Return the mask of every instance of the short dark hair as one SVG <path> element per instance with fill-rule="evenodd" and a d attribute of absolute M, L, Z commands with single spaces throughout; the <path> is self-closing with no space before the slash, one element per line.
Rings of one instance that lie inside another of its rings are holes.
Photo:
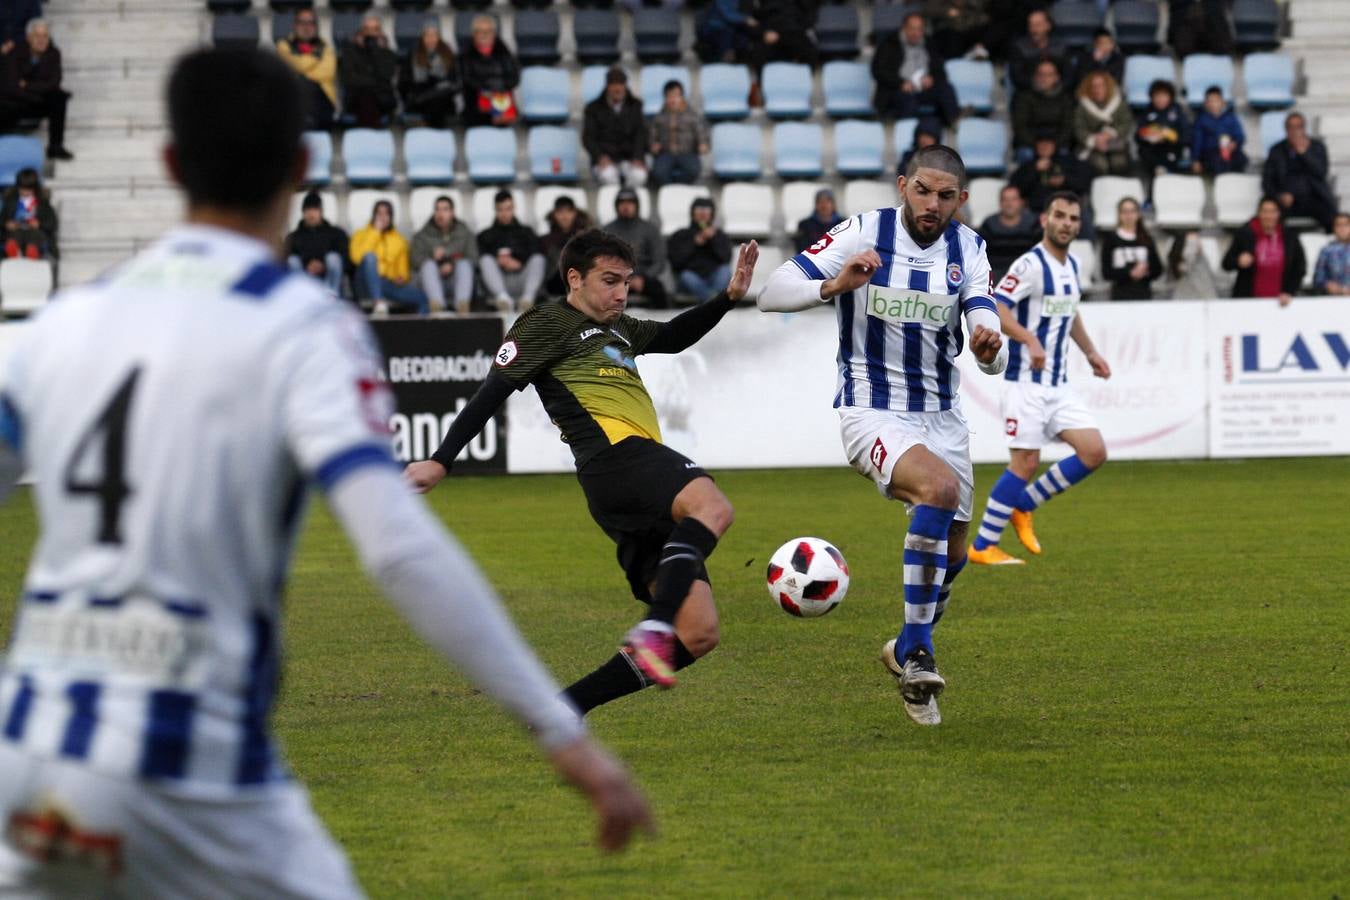
<path fill-rule="evenodd" d="M 304 108 L 298 75 L 274 53 L 251 49 L 207 49 L 190 52 L 176 62 L 167 87 L 168 118 L 179 178 L 190 203 L 250 213 L 261 211 L 295 177 L 302 136 Z"/>
<path fill-rule="evenodd" d="M 1150 97 L 1156 93 L 1163 92 L 1175 101 L 1176 92 L 1174 85 L 1169 81 L 1164 79 L 1156 79 L 1150 83 L 1148 93 Z"/>
<path fill-rule="evenodd" d="M 36 169 L 29 167 L 25 167 L 17 172 L 15 178 L 15 188 L 38 190 L 41 185 L 39 174 Z"/>
<path fill-rule="evenodd" d="M 1305 126 L 1307 123 L 1307 118 L 1300 112 L 1296 110 L 1291 112 L 1284 118 L 1284 125 L 1287 127 L 1290 122 L 1296 118 L 1304 122 Z"/>
<path fill-rule="evenodd" d="M 1062 201 L 1078 206 L 1081 212 L 1083 206 L 1083 202 L 1079 194 L 1073 191 L 1067 190 L 1059 190 L 1049 195 L 1044 204 L 1043 209 L 1047 214 L 1055 201 Z"/>
<path fill-rule="evenodd" d="M 514 196 L 509 189 L 500 189 L 494 196 L 493 200 L 494 206 L 508 200 L 514 202 Z"/>
<path fill-rule="evenodd" d="M 450 204 L 451 208 L 454 209 L 455 205 L 454 201 L 449 195 L 438 195 L 433 202 L 433 210 L 440 202 L 444 201 Z"/>
<path fill-rule="evenodd" d="M 631 267 L 636 267 L 636 256 L 631 244 L 616 235 L 593 227 L 577 234 L 564 245 L 559 258 L 559 275 L 566 285 L 568 272 L 574 269 L 584 278 L 595 266 L 599 257 L 614 257 Z"/>
<path fill-rule="evenodd" d="M 1212 85 L 1207 88 L 1204 94 L 1206 98 L 1212 94 L 1218 94 L 1222 99 L 1223 95 L 1223 89 L 1217 85 Z"/>
<path fill-rule="evenodd" d="M 940 143 L 921 148 L 914 152 L 904 173 L 906 178 L 912 178 L 919 168 L 932 168 L 955 176 L 961 189 L 968 187 L 968 178 L 966 168 L 958 152 L 949 146 Z"/>
<path fill-rule="evenodd" d="M 683 95 L 684 91 L 684 85 L 679 79 L 671 79 L 665 83 L 662 89 L 662 94 L 667 93 L 673 89 L 679 89 Z"/>

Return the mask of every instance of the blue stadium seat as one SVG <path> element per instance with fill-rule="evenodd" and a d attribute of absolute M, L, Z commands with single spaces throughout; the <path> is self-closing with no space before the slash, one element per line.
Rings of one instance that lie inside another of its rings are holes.
<path fill-rule="evenodd" d="M 1157 0 L 1115 0 L 1112 9 L 1117 42 L 1123 52 L 1128 56 L 1140 53 L 1150 54 L 1158 52 L 1159 46 L 1160 15 Z"/>
<path fill-rule="evenodd" d="M 1183 81 L 1187 101 L 1192 108 L 1202 106 L 1206 90 L 1213 85 L 1222 89 L 1225 100 L 1231 101 L 1234 73 L 1233 63 L 1231 57 L 1209 54 L 1193 54 L 1183 59 Z"/>
<path fill-rule="evenodd" d="M 1264 51 L 1276 49 L 1280 43 L 1281 15 L 1280 10 L 1275 0 L 1234 0 L 1232 8 L 1235 39 L 1239 52 Z"/>
<path fill-rule="evenodd" d="M 470 179 L 476 183 L 506 183 L 515 181 L 516 138 L 513 131 L 489 126 L 477 126 L 466 130 L 465 153 Z"/>
<path fill-rule="evenodd" d="M 527 153 L 531 175 L 535 181 L 541 183 L 576 182 L 578 178 L 578 148 L 580 141 L 578 133 L 574 128 L 547 125 L 530 128 L 527 139 Z"/>
<path fill-rule="evenodd" d="M 888 3 L 875 6 L 873 10 L 872 31 L 871 37 L 874 43 L 878 43 L 887 36 L 897 33 L 902 25 L 904 17 L 915 8 L 910 5 L 903 3 Z"/>
<path fill-rule="evenodd" d="M 1006 158 L 1008 146 L 1007 128 L 1004 122 L 978 118 L 965 118 L 960 123 L 957 135 L 957 149 L 971 174 L 1004 175 L 1007 168 Z"/>
<path fill-rule="evenodd" d="M 521 114 L 525 121 L 531 123 L 552 123 L 566 121 L 570 114 L 570 78 L 564 77 L 553 67 L 532 66 L 522 69 L 519 94 Z"/>
<path fill-rule="evenodd" d="M 1272 147 L 1277 143 L 1286 139 L 1285 128 L 1285 119 L 1290 113 L 1286 111 L 1269 111 L 1261 114 L 1259 121 L 1259 133 L 1264 155 L 1268 155 Z"/>
<path fill-rule="evenodd" d="M 218 49 L 252 49 L 257 47 L 260 37 L 260 26 L 257 18 L 247 14 L 227 14 L 214 17 L 212 24 L 212 44 Z"/>
<path fill-rule="evenodd" d="M 1055 33 L 1071 48 L 1080 48 L 1089 45 L 1092 41 L 1094 32 L 1102 27 L 1104 22 L 1102 13 L 1095 0 L 1059 0 L 1052 7 L 1050 14 L 1055 24 Z"/>
<path fill-rule="evenodd" d="M 25 168 L 32 168 L 41 173 L 44 163 L 44 151 L 42 141 L 37 137 L 22 135 L 0 135 L 0 187 L 8 187 L 14 184 L 17 172 Z"/>
<path fill-rule="evenodd" d="M 728 179 L 759 178 L 762 174 L 762 131 L 758 125 L 738 123 L 719 123 L 713 127 L 711 136 L 712 166 L 714 174 L 719 178 Z"/>
<path fill-rule="evenodd" d="M 993 109 L 994 71 L 991 63 L 987 60 L 952 59 L 945 62 L 945 72 L 956 94 L 959 107 L 972 109 L 979 114 L 989 114 Z"/>
<path fill-rule="evenodd" d="M 594 63 L 612 63 L 619 58 L 618 44 L 620 29 L 619 13 L 612 9 L 581 9 L 576 11 L 573 23 L 576 46 L 577 60 L 585 64 Z"/>
<path fill-rule="evenodd" d="M 810 65 L 786 62 L 771 62 L 764 66 L 760 82 L 763 90 L 765 112 L 771 118 L 805 118 L 811 114 L 812 75 Z"/>
<path fill-rule="evenodd" d="M 897 161 L 904 155 L 905 151 L 913 146 L 914 138 L 918 123 L 918 118 L 898 119 L 894 124 L 893 143 L 896 151 Z"/>
<path fill-rule="evenodd" d="M 551 10 L 521 10 L 516 13 L 514 21 L 517 56 L 522 65 L 540 64 L 549 65 L 559 62 L 560 56 L 558 48 L 560 29 L 557 12 Z M 461 48 L 471 45 L 471 37 L 468 43 L 460 43 Z M 474 16 L 469 16 L 470 24 Z"/>
<path fill-rule="evenodd" d="M 582 71 L 580 83 L 581 101 L 583 107 L 600 96 L 604 89 L 606 76 L 609 66 L 603 65 L 586 66 Z"/>
<path fill-rule="evenodd" d="M 750 78 L 748 69 L 742 65 L 718 63 L 702 65 L 701 74 L 702 107 L 705 115 L 709 120 L 728 119 L 743 119 L 749 115 L 748 97 L 750 88 Z"/>
<path fill-rule="evenodd" d="M 353 184 L 387 184 L 393 180 L 394 145 L 392 133 L 386 130 L 363 128 L 354 128 L 347 131 L 342 137 L 342 152 L 348 183 Z"/>
<path fill-rule="evenodd" d="M 678 81 L 683 85 L 686 100 L 692 104 L 693 99 L 690 89 L 693 80 L 687 67 L 662 64 L 644 65 L 641 70 L 638 89 L 644 105 L 644 115 L 648 117 L 654 116 L 662 109 L 664 102 L 663 88 L 665 84 L 672 80 Z"/>
<path fill-rule="evenodd" d="M 679 10 L 666 7 L 658 8 L 640 7 L 633 12 L 633 27 L 637 58 L 644 63 L 676 63 L 682 54 L 679 47 L 680 25 Z"/>
<path fill-rule="evenodd" d="M 334 12 L 331 21 L 332 44 L 339 54 L 343 52 L 344 48 L 349 44 L 354 34 L 359 30 L 361 23 L 361 13 L 353 11 Z"/>
<path fill-rule="evenodd" d="M 404 134 L 404 155 L 408 181 L 413 184 L 451 184 L 454 179 L 454 163 L 457 155 L 454 132 L 448 129 L 410 128 Z"/>
<path fill-rule="evenodd" d="M 1293 88 L 1295 77 L 1294 63 L 1290 57 L 1267 53 L 1253 53 L 1244 58 L 1244 78 L 1248 103 L 1255 109 L 1275 109 L 1286 108 L 1294 104 Z"/>
<path fill-rule="evenodd" d="M 230 13 L 243 13 L 248 11 L 251 6 L 251 0 L 207 0 L 207 10 L 213 14 Z"/>
<path fill-rule="evenodd" d="M 835 124 L 834 141 L 836 152 L 836 170 L 842 178 L 874 177 L 881 175 L 883 171 L 884 133 L 882 125 L 874 121 L 845 121 Z"/>
<path fill-rule="evenodd" d="M 819 177 L 823 171 L 823 133 L 819 124 L 809 123 L 787 122 L 775 125 L 773 129 L 773 144 L 774 168 L 779 177 L 786 179 L 807 179 Z"/>
<path fill-rule="evenodd" d="M 860 49 L 859 34 L 859 18 L 856 8 L 851 5 L 841 6 L 827 5 L 820 7 L 815 24 L 818 51 L 822 59 L 829 60 L 852 59 L 857 57 Z"/>
<path fill-rule="evenodd" d="M 1148 88 L 1153 81 L 1161 79 L 1172 83 L 1176 86 L 1176 74 L 1174 62 L 1170 57 L 1158 55 L 1133 55 L 1126 58 L 1124 78 L 1126 95 L 1131 107 L 1142 108 L 1149 104 Z"/>
<path fill-rule="evenodd" d="M 872 102 L 874 83 L 869 68 L 865 63 L 850 61 L 831 61 L 822 66 L 822 83 L 826 112 L 832 118 L 874 115 L 875 111 Z"/>
<path fill-rule="evenodd" d="M 331 164 L 333 152 L 332 136 L 326 131 L 311 131 L 304 134 L 304 140 L 309 152 L 309 164 L 305 178 L 306 184 L 317 185 L 327 185 L 331 178 Z"/>

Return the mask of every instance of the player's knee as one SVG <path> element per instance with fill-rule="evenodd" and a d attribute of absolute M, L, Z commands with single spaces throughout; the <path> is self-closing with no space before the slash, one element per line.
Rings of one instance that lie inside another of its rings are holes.
<path fill-rule="evenodd" d="M 944 477 L 931 479 L 920 492 L 920 502 L 927 505 L 943 509 L 956 509 L 959 502 L 959 484 L 955 477 Z"/>
<path fill-rule="evenodd" d="M 1107 451 L 1104 443 L 1100 442 L 1085 449 L 1079 456 L 1082 463 L 1090 470 L 1095 470 L 1104 464 L 1107 460 Z"/>
<path fill-rule="evenodd" d="M 720 629 L 716 622 L 702 623 L 694 627 L 686 634 L 681 634 L 680 638 L 691 655 L 696 658 L 700 658 L 706 655 L 716 648 L 720 641 Z"/>
<path fill-rule="evenodd" d="M 735 510 L 727 498 L 719 493 L 717 497 L 704 504 L 695 517 L 701 522 L 712 532 L 719 537 L 725 533 L 733 523 L 735 518 Z"/>

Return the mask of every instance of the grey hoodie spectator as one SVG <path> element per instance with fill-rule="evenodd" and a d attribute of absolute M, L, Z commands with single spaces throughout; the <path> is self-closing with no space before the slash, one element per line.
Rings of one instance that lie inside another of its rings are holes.
<path fill-rule="evenodd" d="M 456 312 L 463 314 L 469 312 L 474 289 L 475 260 L 479 257 L 476 237 L 466 224 L 456 218 L 453 199 L 444 195 L 436 198 L 432 215 L 413 238 L 410 251 L 411 270 L 419 278 L 432 310 L 446 310 L 447 289 L 452 292 Z"/>
<path fill-rule="evenodd" d="M 667 267 L 667 248 L 659 229 L 652 223 L 639 217 L 639 197 L 635 190 L 626 188 L 619 191 L 615 200 L 616 218 L 604 226 L 604 230 L 623 238 L 635 249 L 638 263 L 629 284 L 630 296 L 635 295 L 645 300 L 647 305 L 662 309 L 670 304 L 665 284 L 662 279 Z"/>

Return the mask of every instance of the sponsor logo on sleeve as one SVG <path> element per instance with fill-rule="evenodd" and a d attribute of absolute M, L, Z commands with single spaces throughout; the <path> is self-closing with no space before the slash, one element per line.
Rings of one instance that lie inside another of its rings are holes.
<path fill-rule="evenodd" d="M 1013 294 L 1021 284 L 1020 279 L 1015 275 L 1009 272 L 998 285 L 998 292 L 1009 295 Z"/>
<path fill-rule="evenodd" d="M 518 357 L 518 346 L 514 340 L 506 340 L 495 354 L 494 360 L 497 365 L 501 367 L 506 367 Z"/>
<path fill-rule="evenodd" d="M 826 233 L 830 236 L 836 236 L 849 228 L 853 221 L 852 217 L 844 219 Z"/>
<path fill-rule="evenodd" d="M 815 255 L 827 249 L 833 242 L 833 237 L 828 233 L 807 248 L 806 253 L 811 255 Z"/>

